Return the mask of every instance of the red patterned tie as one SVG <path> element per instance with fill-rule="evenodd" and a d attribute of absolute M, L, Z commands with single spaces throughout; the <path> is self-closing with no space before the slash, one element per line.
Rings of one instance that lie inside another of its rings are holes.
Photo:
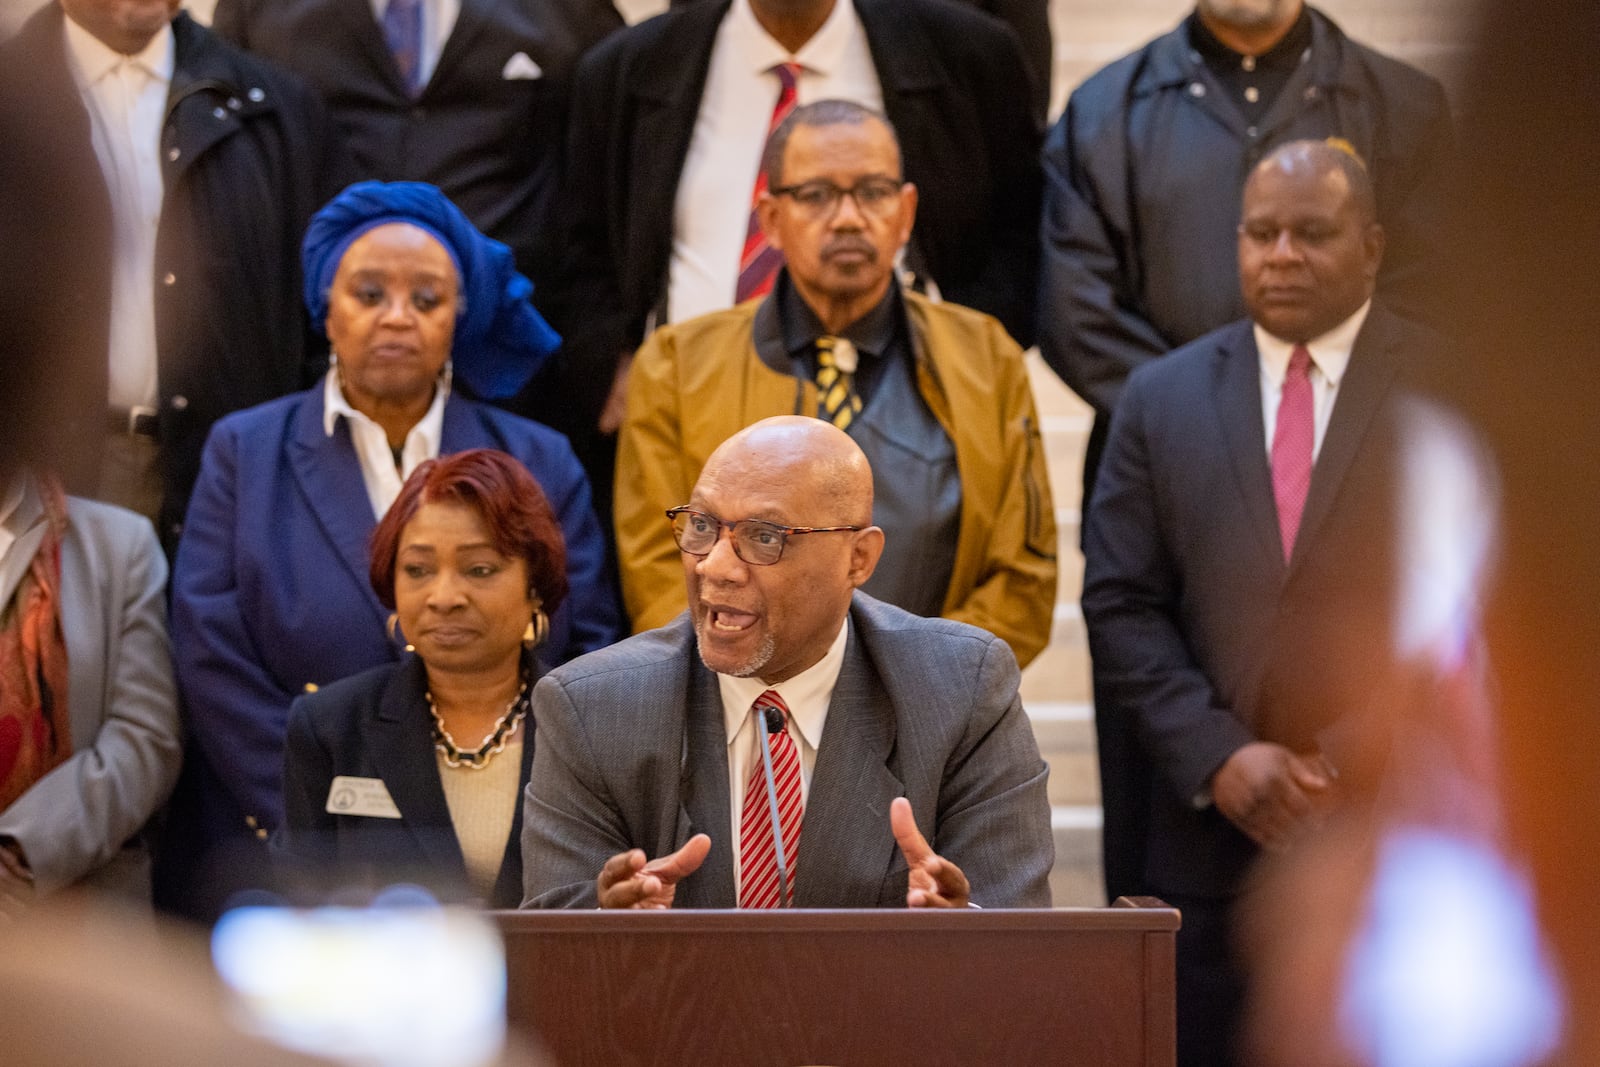
<path fill-rule="evenodd" d="M 773 819 L 757 737 L 757 756 L 745 791 L 740 824 L 740 850 L 741 868 L 739 908 L 775 908 L 780 906 L 780 882 L 774 845 Z M 779 694 L 768 689 L 753 704 L 757 730 L 765 733 L 767 709 L 777 709 L 786 727 L 768 736 L 787 876 L 788 901 L 792 905 L 797 867 L 797 851 L 803 813 L 800 758 L 797 746 L 787 730 L 788 709 Z"/>
<path fill-rule="evenodd" d="M 1291 557 L 1310 484 L 1313 462 L 1314 434 L 1313 392 L 1309 377 L 1310 354 L 1302 344 L 1293 349 L 1283 384 L 1271 449 L 1272 481 L 1285 560 Z"/>
<path fill-rule="evenodd" d="M 783 254 L 769 245 L 760 227 L 756 206 L 767 187 L 765 168 L 758 171 L 751 199 L 751 206 L 741 258 L 736 290 L 736 303 L 769 293 Z M 794 63 L 783 63 L 772 68 L 780 83 L 780 91 L 769 124 L 767 139 L 796 105 L 796 88 L 801 67 Z"/>

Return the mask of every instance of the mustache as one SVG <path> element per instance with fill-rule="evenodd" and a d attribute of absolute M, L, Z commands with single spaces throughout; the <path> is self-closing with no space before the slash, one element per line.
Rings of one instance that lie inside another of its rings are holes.
<path fill-rule="evenodd" d="M 875 246 L 863 236 L 856 234 L 841 234 L 828 239 L 823 245 L 821 251 L 822 258 L 828 258 L 837 254 L 850 252 L 862 254 L 871 262 L 875 262 L 878 256 L 878 252 Z"/>

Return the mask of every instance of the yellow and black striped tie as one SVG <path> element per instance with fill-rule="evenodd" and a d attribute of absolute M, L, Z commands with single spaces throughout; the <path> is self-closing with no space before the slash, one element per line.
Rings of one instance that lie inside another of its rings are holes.
<path fill-rule="evenodd" d="M 818 417 L 831 422 L 841 429 L 847 430 L 862 408 L 862 401 L 854 386 L 855 348 L 849 340 L 825 335 L 816 341 L 817 359 Z"/>

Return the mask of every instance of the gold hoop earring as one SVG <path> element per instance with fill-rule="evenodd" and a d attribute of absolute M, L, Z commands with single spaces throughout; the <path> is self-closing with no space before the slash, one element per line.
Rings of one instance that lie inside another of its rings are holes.
<path fill-rule="evenodd" d="M 414 645 L 405 640 L 404 636 L 399 629 L 398 612 L 391 612 L 386 621 L 386 630 L 390 643 L 401 646 L 404 652 L 414 652 Z"/>
<path fill-rule="evenodd" d="M 530 649 L 542 645 L 549 637 L 550 624 L 549 619 L 545 612 L 540 607 L 535 609 L 534 614 L 524 631 L 523 644 Z"/>

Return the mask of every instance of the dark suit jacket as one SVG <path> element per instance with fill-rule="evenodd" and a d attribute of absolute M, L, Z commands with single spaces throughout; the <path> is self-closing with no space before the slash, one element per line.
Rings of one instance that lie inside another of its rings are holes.
<path fill-rule="evenodd" d="M 1115 416 L 1100 487 L 1088 517 L 1084 606 L 1102 715 L 1120 717 L 1134 727 L 1157 776 L 1149 807 L 1147 888 L 1214 898 L 1229 895 L 1256 850 L 1216 809 L 1194 804 L 1227 756 L 1251 740 L 1269 740 L 1302 752 L 1320 748 L 1336 765 L 1352 766 L 1374 723 L 1366 715 L 1377 703 L 1374 687 L 1388 674 L 1393 581 L 1394 415 L 1403 394 L 1402 371 L 1434 348 L 1433 336 L 1374 305 L 1355 346 L 1318 456 L 1292 559 L 1282 557 L 1260 401 L 1259 362 L 1251 324 L 1245 320 L 1217 331 L 1134 373 Z"/>
<path fill-rule="evenodd" d="M 1042 123 L 1048 111 L 1053 67 L 1052 43 L 1047 0 L 969 0 L 977 7 L 1008 25 L 1017 37 L 1032 85 L 1032 97 L 1037 119 Z M 673 7 L 704 0 L 672 0 Z"/>
<path fill-rule="evenodd" d="M 671 249 L 676 191 L 698 113 L 716 33 L 731 1 L 689 4 L 614 35 L 583 58 L 575 80 L 563 214 L 567 225 L 557 289 L 541 307 L 567 341 L 558 365 L 561 382 L 541 387 L 546 397 L 559 397 L 566 410 L 529 409 L 571 435 L 591 434 L 619 357 L 642 342 L 647 317 L 663 298 Z M 979 11 L 945 0 L 855 0 L 882 86 L 885 109 L 902 142 L 905 177 L 921 189 L 911 257 L 917 272 L 932 275 L 946 299 L 994 314 L 1025 347 L 1031 342 L 1041 176 L 1038 158 L 1041 132 L 1029 105 L 1029 85 L 1013 34 Z"/>
<path fill-rule="evenodd" d="M 1007 645 L 983 630 L 945 620 L 925 620 L 857 593 L 850 611 L 850 636 L 819 748 L 802 825 L 795 907 L 903 907 L 908 871 L 888 826 L 889 803 L 899 795 L 910 799 L 920 829 L 933 849 L 960 866 L 971 882 L 973 899 L 984 906 L 1049 907 L 1053 850 L 1045 768 L 1018 695 L 1019 671 Z M 653 857 L 667 855 L 700 831 L 711 836 L 712 848 L 700 870 L 677 885 L 675 907 L 735 907 L 725 721 L 716 677 L 700 663 L 688 613 L 669 624 L 557 669 L 540 682 L 533 699 L 540 740 L 526 800 L 523 846 L 527 907 L 594 907 L 596 874 L 610 856 L 637 846 Z"/>
<path fill-rule="evenodd" d="M 438 185 L 485 233 L 512 246 L 520 269 L 540 285 L 555 250 L 550 226 L 568 110 L 567 93 L 573 68 L 582 51 L 624 24 L 609 0 L 462 0 L 459 15 L 430 80 L 416 100 L 407 93 L 368 0 L 218 0 L 214 25 L 220 34 L 304 77 L 322 96 L 356 160 L 358 178 L 425 181 Z M 538 78 L 505 78 L 505 66 L 520 51 L 543 72 Z"/>
<path fill-rule="evenodd" d="M 307 383 L 307 354 L 314 347 L 300 293 L 299 244 L 309 217 L 346 179 L 345 165 L 320 101 L 298 79 L 238 50 L 181 12 L 174 20 L 175 68 L 161 135 L 164 192 L 154 267 L 159 384 L 160 468 L 165 490 L 158 530 L 170 552 L 177 538 L 208 430 L 224 414 L 294 391 Z M 90 120 L 67 62 L 60 4 L 48 3 L 0 51 L 0 93 L 14 93 L 43 127 L 52 131 L 73 176 L 55 194 L 81 222 L 82 242 L 69 250 L 76 277 L 62 283 L 63 317 L 74 324 L 78 365 L 63 373 L 76 390 L 73 436 L 88 445 L 83 468 L 63 471 L 75 492 L 93 494 L 105 427 L 111 288 L 111 200 L 92 146 Z"/>
<path fill-rule="evenodd" d="M 193 745 L 184 781 L 203 794 L 196 851 L 227 840 L 250 840 L 253 827 L 275 830 L 282 820 L 282 746 L 289 706 L 309 682 L 319 686 L 398 658 L 399 650 L 384 632 L 387 613 L 369 586 L 368 541 L 376 524 L 347 427 L 341 421 L 330 438 L 323 430 L 323 393 L 321 387 L 225 418 L 212 434 L 173 576 L 173 635 L 178 677 Z M 619 616 L 586 481 L 568 445 L 553 430 L 453 395 L 444 408 L 441 453 L 488 446 L 507 452 L 528 468 L 543 487 L 565 536 L 570 590 L 541 652 L 548 666 L 611 643 L 619 635 Z"/>
<path fill-rule="evenodd" d="M 397 663 L 374 668 L 296 699 L 290 711 L 283 772 L 285 823 L 274 844 L 289 861 L 335 879 L 334 885 L 366 884 L 376 889 L 400 880 L 419 882 L 449 897 L 466 891 L 465 861 L 450 816 L 437 765 L 426 698 L 427 676 L 422 660 L 413 653 Z M 329 813 L 325 810 L 333 777 L 344 775 L 382 780 L 401 815 L 400 819 Z M 522 812 L 518 804 L 489 907 L 511 908 L 520 901 L 522 874 L 520 839 Z M 535 745 L 532 719 L 524 721 L 520 781 L 525 787 Z"/>

